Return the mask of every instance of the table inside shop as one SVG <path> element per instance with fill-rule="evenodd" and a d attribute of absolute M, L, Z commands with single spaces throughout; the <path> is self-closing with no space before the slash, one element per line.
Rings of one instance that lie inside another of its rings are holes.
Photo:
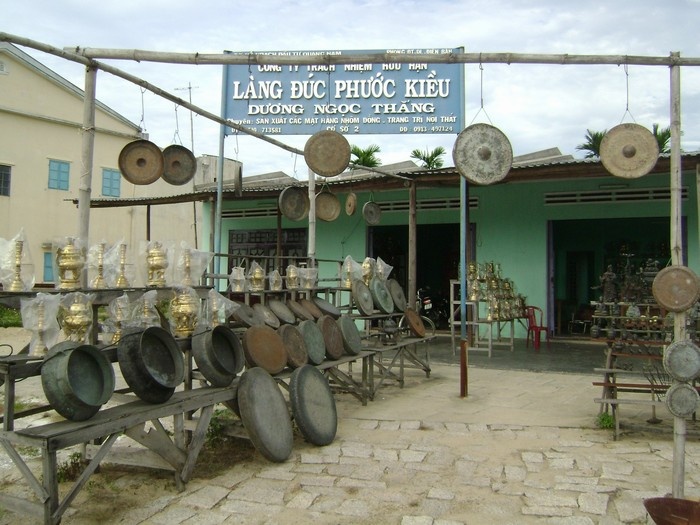
<path fill-rule="evenodd" d="M 421 357 L 418 353 L 418 345 L 427 343 L 436 337 L 432 335 L 424 337 L 401 337 L 397 340 L 388 342 L 381 336 L 370 343 L 366 341 L 363 350 L 370 352 L 369 373 L 370 399 L 373 399 L 376 392 L 386 380 L 395 380 L 402 388 L 404 384 L 405 368 L 411 368 L 421 370 L 429 377 L 431 372 L 429 352 L 426 347 L 425 357 Z M 375 366 L 378 377 L 375 383 Z"/>

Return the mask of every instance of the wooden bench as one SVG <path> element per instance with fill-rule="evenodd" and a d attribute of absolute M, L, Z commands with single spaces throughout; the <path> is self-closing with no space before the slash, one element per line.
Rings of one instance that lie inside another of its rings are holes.
<path fill-rule="evenodd" d="M 0 442 L 33 491 L 33 499 L 24 499 L 0 493 L 0 503 L 9 509 L 42 518 L 45 525 L 56 525 L 68 507 L 108 453 L 119 436 L 125 434 L 159 456 L 174 469 L 177 488 L 181 490 L 189 479 L 206 436 L 206 432 L 213 413 L 214 405 L 234 399 L 237 394 L 238 378 L 229 387 L 207 387 L 175 392 L 169 400 L 160 404 L 151 404 L 138 400 L 101 410 L 93 417 L 85 421 L 63 421 L 11 431 L 0 431 Z M 58 491 L 57 466 L 57 451 L 90 442 L 100 443 L 98 451 L 61 501 Z M 32 472 L 16 447 L 36 447 L 41 452 L 42 472 L 39 478 Z M 161 419 L 174 416 L 174 431 L 171 435 L 164 427 Z M 199 411 L 199 417 L 190 421 L 195 425 L 193 430 L 187 428 L 186 416 Z M 147 431 L 145 426 L 150 421 L 153 427 Z"/>
<path fill-rule="evenodd" d="M 398 381 L 401 388 L 403 387 L 406 368 L 414 368 L 423 371 L 429 378 L 431 370 L 429 359 L 429 354 L 426 350 L 426 357 L 422 358 L 417 352 L 417 345 L 428 342 L 436 337 L 433 336 L 420 337 L 404 337 L 394 343 L 386 344 L 379 342 L 375 345 L 362 347 L 371 354 L 369 366 L 369 374 L 370 398 L 373 399 L 376 392 L 387 379 Z M 375 381 L 375 367 L 379 379 Z"/>

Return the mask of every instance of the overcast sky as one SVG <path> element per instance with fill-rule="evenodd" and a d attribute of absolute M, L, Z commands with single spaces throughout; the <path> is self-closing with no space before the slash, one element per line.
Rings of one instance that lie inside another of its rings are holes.
<path fill-rule="evenodd" d="M 62 48 L 72 46 L 191 53 L 220 53 L 227 51 L 332 50 L 356 50 L 464 47 L 465 51 L 559 54 L 668 56 L 673 50 L 685 57 L 700 57 L 700 40 L 697 36 L 700 0 L 616 0 L 605 2 L 557 0 L 480 0 L 476 1 L 358 0 L 336 2 L 309 0 L 295 2 L 220 0 L 129 0 L 94 2 L 83 1 L 3 0 L 1 31 Z M 465 66 L 465 122 L 491 122 L 509 137 L 515 156 L 553 147 L 580 158 L 584 155 L 575 148 L 585 140 L 586 129 L 603 131 L 623 122 L 635 122 L 651 129 L 653 123 L 669 126 L 669 69 L 661 66 L 585 66 L 484 64 L 482 73 L 476 63 Z M 157 96 L 108 73 L 100 72 L 97 78 L 97 98 L 148 132 L 150 139 L 162 148 L 174 142 L 192 148 L 196 155 L 219 153 L 219 125 Z M 169 92 L 215 114 L 221 113 L 222 67 L 103 60 Z M 225 156 L 244 162 L 244 175 L 281 171 L 305 179 L 307 171 L 303 158 L 244 134 L 225 139 Z M 380 145 L 379 159 L 385 164 L 407 160 L 413 148 L 446 147 L 445 166 L 453 165 L 451 153 L 456 135 L 365 135 L 347 137 L 352 145 Z M 681 71 L 682 148 L 686 151 L 700 151 L 700 67 L 685 67 Z M 83 66 L 27 47 L 20 48 L 81 88 L 85 87 Z M 302 149 L 309 136 L 275 137 L 286 144 Z M 193 145 L 190 136 L 191 119 L 194 131 Z"/>

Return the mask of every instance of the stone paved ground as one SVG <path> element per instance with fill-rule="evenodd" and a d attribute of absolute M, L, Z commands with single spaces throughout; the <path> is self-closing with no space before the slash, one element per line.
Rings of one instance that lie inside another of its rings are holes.
<path fill-rule="evenodd" d="M 469 397 L 460 399 L 457 366 L 436 365 L 429 379 L 415 371 L 408 372 L 404 389 L 388 384 L 366 407 L 346 395 L 337 401 L 340 418 L 337 439 L 328 447 L 314 447 L 297 438 L 291 459 L 281 464 L 270 463 L 257 454 L 212 479 L 193 478 L 182 493 L 176 491 L 170 475 L 142 470 L 114 471 L 107 465 L 86 484 L 64 517 L 64 524 L 124 523 L 130 524 L 344 524 L 448 525 L 453 524 L 649 524 L 642 499 L 670 493 L 672 480 L 673 440 L 668 412 L 658 411 L 664 423 L 652 426 L 645 424 L 648 408 L 624 411 L 624 435 L 614 442 L 610 431 L 595 428 L 598 406 L 591 401 L 600 393 L 590 383 L 596 376 L 524 372 L 508 370 L 469 369 Z M 700 452 L 697 423 L 690 422 L 686 448 L 684 485 L 687 498 L 700 498 Z M 25 490 L 19 475 L 3 454 L 0 458 L 0 490 L 11 493 Z M 0 525 L 17 523 L 18 516 L 6 511 L 0 518 Z"/>

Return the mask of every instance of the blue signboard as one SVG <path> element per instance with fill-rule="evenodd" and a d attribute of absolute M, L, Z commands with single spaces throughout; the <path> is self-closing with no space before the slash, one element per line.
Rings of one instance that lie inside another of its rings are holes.
<path fill-rule="evenodd" d="M 409 134 L 458 133 L 463 129 L 464 85 L 464 69 L 462 64 L 410 63 L 387 63 L 379 64 L 271 65 L 224 65 L 223 117 L 265 135 L 311 135 L 322 130 L 331 130 L 344 134 Z M 297 51 L 255 52 L 257 54 L 306 57 L 316 55 L 340 55 L 408 53 L 425 54 L 461 53 L 461 49 L 405 49 L 374 51 Z M 249 52 L 232 54 L 251 56 Z M 234 133 L 233 128 L 227 128 L 227 134 Z"/>

